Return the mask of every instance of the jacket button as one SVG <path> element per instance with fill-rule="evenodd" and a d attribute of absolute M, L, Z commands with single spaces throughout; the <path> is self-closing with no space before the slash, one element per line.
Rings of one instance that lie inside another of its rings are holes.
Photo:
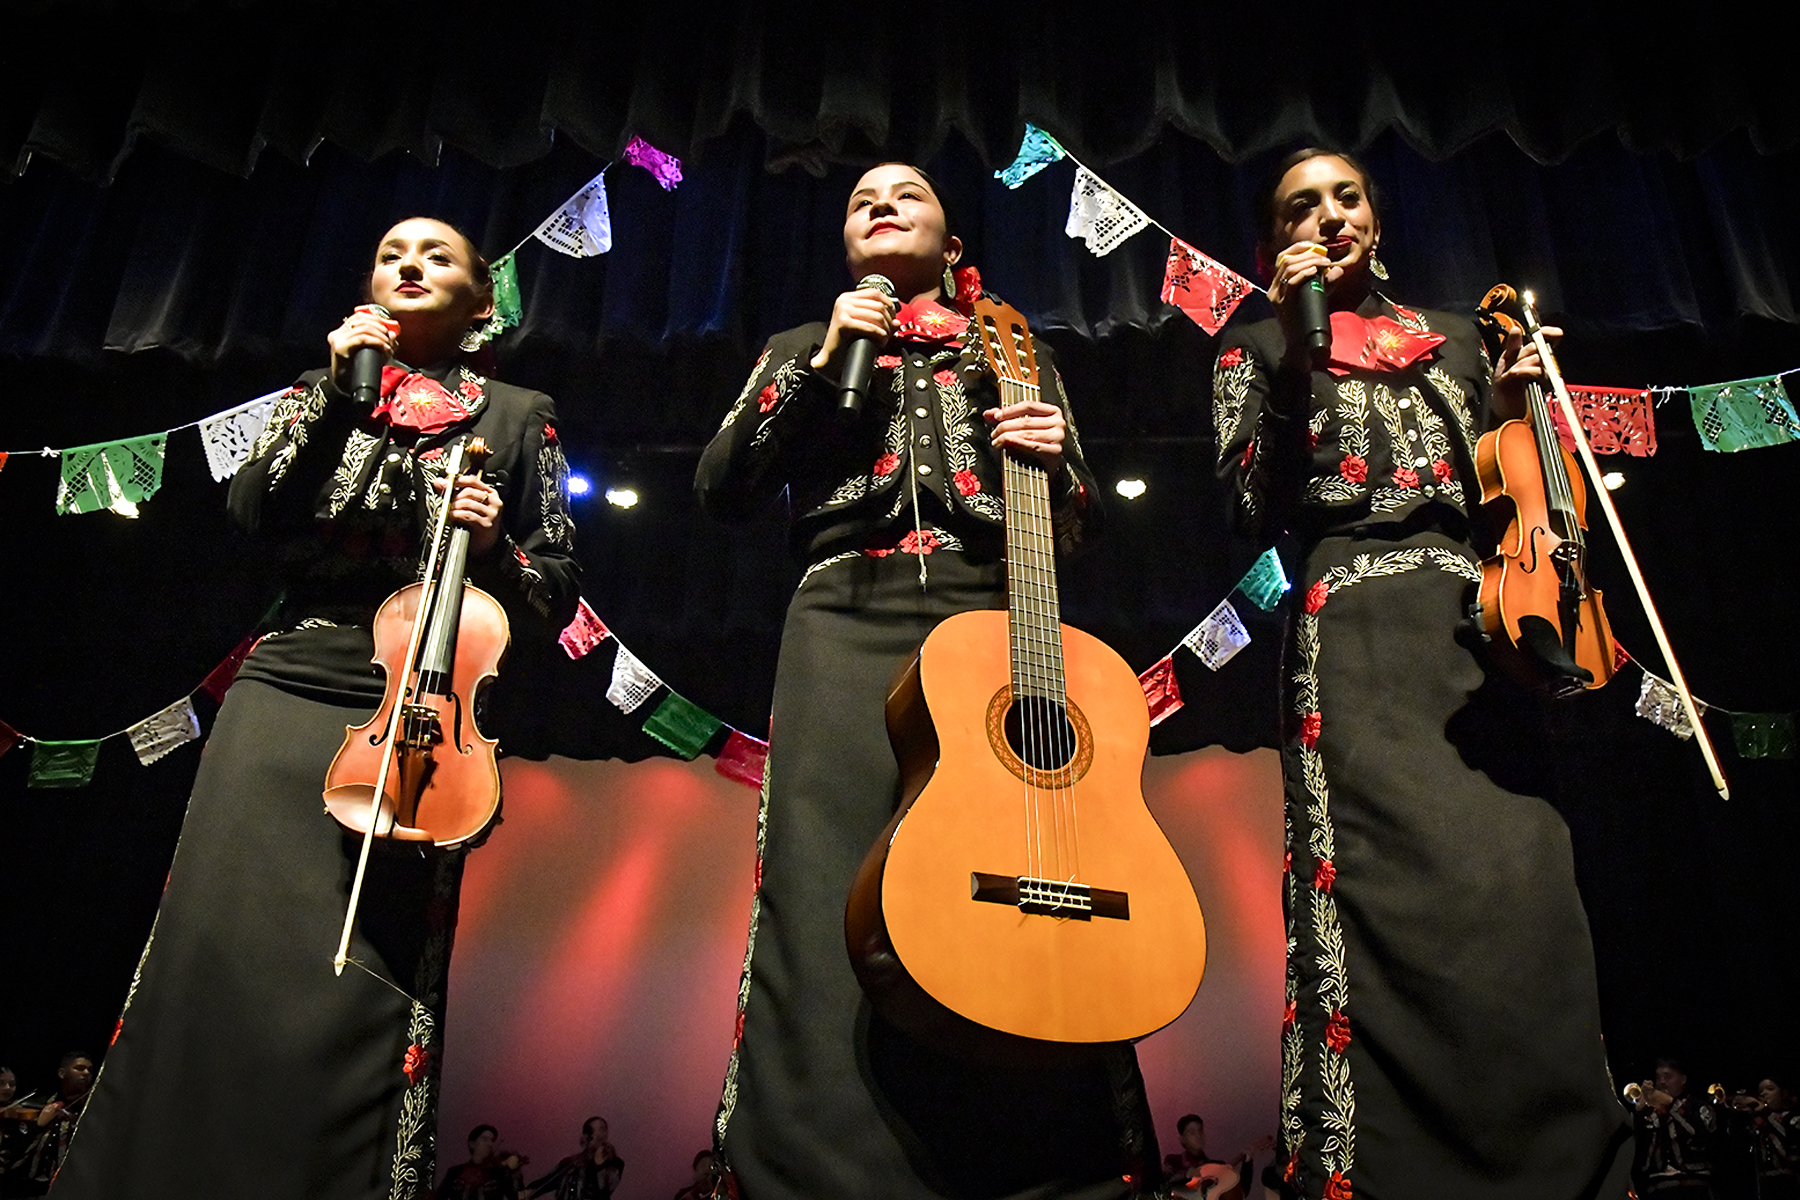
<path fill-rule="evenodd" d="M 920 464 L 917 469 L 919 476 L 928 476 L 932 474 L 932 467 L 928 464 Z"/>

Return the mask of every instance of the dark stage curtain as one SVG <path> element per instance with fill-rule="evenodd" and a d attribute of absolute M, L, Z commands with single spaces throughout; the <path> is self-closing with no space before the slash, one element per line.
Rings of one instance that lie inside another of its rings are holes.
<path fill-rule="evenodd" d="M 1300 140 L 1362 146 L 1390 130 L 1442 160 L 1499 131 L 1540 161 L 1561 160 L 1594 134 L 1615 130 L 1634 150 L 1696 155 L 1733 131 L 1746 131 L 1763 152 L 1791 149 L 1800 130 L 1781 72 L 1759 67 L 1756 27 L 1724 19 L 1667 23 L 1570 6 L 1530 16 L 1445 9 L 1317 14 L 1245 5 L 1115 5 L 1063 10 L 1007 4 L 875 15 L 856 7 L 766 3 L 640 5 L 452 4 L 431 9 L 384 3 L 289 5 L 163 3 L 151 6 L 44 0 L 10 22 L 0 154 L 49 157 L 92 179 L 111 176 L 141 143 L 156 142 L 221 171 L 247 174 L 269 153 L 304 162 L 324 142 L 368 159 L 403 149 L 433 160 L 446 145 L 502 170 L 542 156 L 555 135 L 608 158 L 635 132 L 677 153 L 696 155 L 741 117 L 768 135 L 767 160 L 809 166 L 876 153 L 929 159 L 954 137 L 970 143 L 990 167 L 1009 160 L 1025 120 L 1055 132 L 1076 153 L 1105 166 L 1143 153 L 1171 131 L 1207 144 L 1231 162 Z"/>

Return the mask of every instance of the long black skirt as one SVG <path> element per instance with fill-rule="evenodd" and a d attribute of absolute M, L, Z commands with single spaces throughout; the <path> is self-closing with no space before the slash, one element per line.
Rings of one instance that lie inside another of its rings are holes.
<path fill-rule="evenodd" d="M 1134 1052 L 1127 1046 L 1112 1047 L 1080 1067 L 1033 1068 L 983 1066 L 908 1037 L 872 1011 L 852 972 L 845 949 L 844 906 L 853 876 L 896 808 L 900 779 L 883 718 L 886 693 L 896 673 L 940 620 L 957 612 L 1004 606 L 1004 567 L 941 551 L 929 556 L 929 586 L 922 591 L 915 557 L 858 557 L 828 565 L 803 581 L 788 610 L 775 689 L 771 745 L 759 824 L 759 864 L 740 1007 L 740 1025 L 718 1118 L 719 1140 L 747 1200 L 815 1200 L 819 1197 L 1115 1198 L 1128 1192 L 1123 1176 L 1157 1160 Z"/>
<path fill-rule="evenodd" d="M 1289 870 L 1283 881 L 1289 934 L 1288 1017 L 1283 1032 L 1283 1144 L 1301 1194 L 1343 1200 L 1615 1200 L 1626 1196 L 1630 1129 L 1610 1082 L 1601 1042 L 1592 948 L 1565 823 L 1543 796 L 1542 775 L 1519 752 L 1541 710 L 1531 695 L 1493 678 L 1456 639 L 1467 594 L 1480 575 L 1465 545 L 1427 531 L 1399 540 L 1328 538 L 1310 553 L 1286 657 L 1288 727 L 1283 752 Z"/>
<path fill-rule="evenodd" d="M 119 1028 L 52 1194 L 58 1200 L 187 1200 L 200 1195 L 225 1200 L 405 1200 L 430 1193 L 444 996 L 463 854 L 381 851 L 372 856 L 348 967 L 340 978 L 332 970 L 359 843 L 323 812 L 321 782 L 348 725 L 366 721 L 380 694 L 359 703 L 354 692 L 373 685 L 365 650 L 358 670 L 354 650 L 340 654 L 336 694 L 310 687 L 304 696 L 242 675 L 228 693 L 206 747 L 164 896 Z M 308 684 L 332 681 L 316 664 Z M 245 667 L 255 677 L 261 648 Z"/>

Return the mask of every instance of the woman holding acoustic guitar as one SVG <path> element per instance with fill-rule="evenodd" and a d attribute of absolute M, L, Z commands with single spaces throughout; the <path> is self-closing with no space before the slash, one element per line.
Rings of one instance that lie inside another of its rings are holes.
<path fill-rule="evenodd" d="M 1227 332 L 1216 362 L 1214 410 L 1222 474 L 1236 486 L 1240 526 L 1263 541 L 1292 533 L 1304 555 L 1285 655 L 1283 760 L 1288 858 L 1283 895 L 1289 930 L 1280 1160 L 1297 1194 L 1339 1200 L 1624 1197 L 1630 1133 L 1611 1090 L 1601 1042 L 1592 949 L 1564 821 L 1543 798 L 1530 743 L 1540 709 L 1525 690 L 1490 675 L 1459 637 L 1491 534 L 1483 527 L 1475 469 L 1477 433 L 1522 411 L 1525 382 L 1543 373 L 1537 354 L 1510 341 L 1491 373 L 1474 326 L 1453 314 L 1408 309 L 1376 291 L 1381 223 L 1368 173 L 1347 156 L 1309 148 L 1286 159 L 1265 198 L 1260 248 L 1278 318 Z M 1321 280 L 1329 333 L 1309 348 L 1301 291 Z"/>
<path fill-rule="evenodd" d="M 441 221 L 417 218 L 395 224 L 375 247 L 364 304 L 327 335 L 332 367 L 307 372 L 281 397 L 229 492 L 232 520 L 271 548 L 286 586 L 278 622 L 247 657 L 226 697 L 206 746 L 163 900 L 115 1039 L 54 1191 L 59 1200 L 212 1196 L 227 1200 L 429 1196 L 445 991 L 464 851 L 412 847 L 372 855 L 349 957 L 353 965 L 339 976 L 332 969 L 359 843 L 326 813 L 321 793 L 335 753 L 384 697 L 383 675 L 372 663 L 371 621 L 386 596 L 419 578 L 422 543 L 448 498 L 451 521 L 469 531 L 468 580 L 503 603 L 517 637 L 531 627 L 548 637 L 571 617 L 578 589 L 564 467 L 550 398 L 485 377 L 465 350 L 494 307 L 489 269 L 466 235 Z M 474 433 L 494 451 L 485 475 L 448 478 L 447 449 Z M 352 395 L 352 360 L 372 350 L 375 366 L 391 357 L 372 403 Z"/>
<path fill-rule="evenodd" d="M 794 547 L 806 568 L 787 613 L 777 674 L 739 1029 L 717 1121 L 718 1140 L 748 1200 L 842 1196 L 1115 1196 L 1156 1169 L 1135 1061 L 1128 1046 L 1112 1046 L 1081 1067 L 982 1066 L 947 1047 L 905 1034 L 869 1007 L 845 953 L 845 903 L 854 875 L 894 813 L 902 784 L 883 718 L 894 675 L 945 617 L 1006 606 L 1001 456 L 1024 455 L 1047 468 L 1055 539 L 1064 549 L 1093 534 L 1098 510 L 1047 346 L 1035 345 L 1044 385 L 1038 398 L 1002 405 L 977 353 L 967 305 L 980 290 L 933 181 L 915 166 L 887 162 L 861 176 L 848 200 L 843 234 L 850 276 L 864 283 L 837 297 L 828 318 L 772 337 L 701 460 L 695 485 L 707 510 L 724 519 L 748 519 L 787 488 Z M 859 341 L 874 355 L 865 400 L 847 410 L 840 397 Z"/>

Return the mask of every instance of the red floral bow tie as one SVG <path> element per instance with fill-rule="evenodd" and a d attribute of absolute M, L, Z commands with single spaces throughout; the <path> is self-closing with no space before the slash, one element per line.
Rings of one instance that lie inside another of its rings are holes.
<path fill-rule="evenodd" d="M 1366 318 L 1352 312 L 1341 311 L 1330 314 L 1332 337 L 1329 370 L 1335 374 L 1347 374 L 1352 370 L 1400 371 L 1429 354 L 1446 340 L 1442 334 L 1413 331 L 1386 316 Z"/>
<path fill-rule="evenodd" d="M 947 345 L 961 345 L 959 340 L 968 327 L 968 318 L 934 300 L 916 300 L 903 305 L 896 314 L 894 336 L 901 340 L 919 343 Z"/>
<path fill-rule="evenodd" d="M 479 390 L 465 381 L 460 390 L 462 394 L 452 393 L 431 377 L 390 365 L 383 368 L 381 388 L 382 399 L 373 410 L 373 415 L 388 422 L 392 426 L 410 428 L 427 435 L 438 433 L 468 419 L 472 414 L 469 392 L 479 395 Z"/>

